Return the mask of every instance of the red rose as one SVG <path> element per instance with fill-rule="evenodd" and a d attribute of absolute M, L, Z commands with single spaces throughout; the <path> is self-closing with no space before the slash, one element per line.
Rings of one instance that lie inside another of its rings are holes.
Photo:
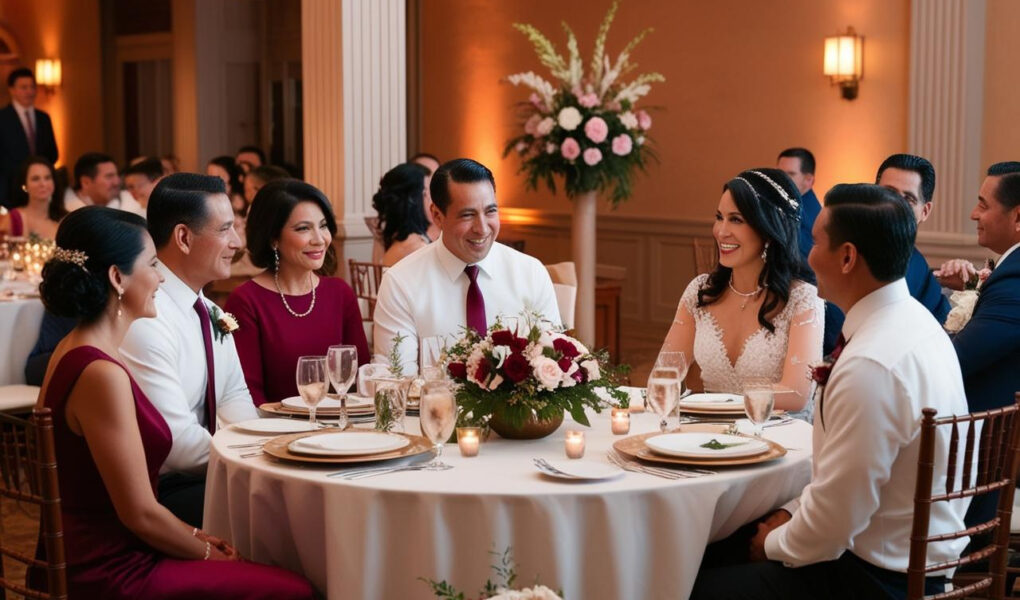
<path fill-rule="evenodd" d="M 523 352 L 528 345 L 528 341 L 526 338 L 518 337 L 514 337 L 510 344 L 511 349 L 515 352 Z"/>
<path fill-rule="evenodd" d="M 570 376 L 579 383 L 584 383 L 587 377 L 586 372 L 583 368 L 579 368 Z"/>
<path fill-rule="evenodd" d="M 486 360 L 480 360 L 474 374 L 474 378 L 476 381 L 484 383 L 486 379 L 490 373 L 491 369 L 489 362 Z"/>
<path fill-rule="evenodd" d="M 826 385 L 832 370 L 832 364 L 828 363 L 823 363 L 823 364 L 816 366 L 811 369 L 811 379 L 822 386 Z"/>
<path fill-rule="evenodd" d="M 503 372 L 507 379 L 515 383 L 519 383 L 531 375 L 531 367 L 527 359 L 521 353 L 513 353 L 504 360 L 503 367 Z"/>
<path fill-rule="evenodd" d="M 564 373 L 568 372 L 573 364 L 573 360 L 565 356 L 556 362 Z"/>
<path fill-rule="evenodd" d="M 498 330 L 491 333 L 492 342 L 494 346 L 510 346 L 515 336 L 508 330 Z"/>
<path fill-rule="evenodd" d="M 569 341 L 563 338 L 556 338 L 553 342 L 553 348 L 560 353 L 566 358 L 572 359 L 577 357 L 580 353 L 576 346 Z"/>
<path fill-rule="evenodd" d="M 467 375 L 466 368 L 466 364 L 462 362 L 453 362 L 448 365 L 448 371 L 450 376 L 454 378 L 462 379 L 466 379 Z"/>

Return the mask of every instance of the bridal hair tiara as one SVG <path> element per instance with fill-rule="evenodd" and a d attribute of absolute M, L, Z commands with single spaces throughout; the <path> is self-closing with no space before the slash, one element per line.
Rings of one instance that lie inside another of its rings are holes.
<path fill-rule="evenodd" d="M 758 176 L 768 182 L 787 203 L 795 210 L 799 210 L 799 206 L 798 202 L 789 196 L 789 195 L 780 185 L 763 173 L 759 171 L 749 171 L 749 172 Z"/>
<path fill-rule="evenodd" d="M 70 250 L 57 247 L 53 254 L 53 259 L 59 262 L 64 262 L 73 263 L 84 270 L 86 261 L 88 260 L 88 256 L 84 251 L 78 250 Z"/>

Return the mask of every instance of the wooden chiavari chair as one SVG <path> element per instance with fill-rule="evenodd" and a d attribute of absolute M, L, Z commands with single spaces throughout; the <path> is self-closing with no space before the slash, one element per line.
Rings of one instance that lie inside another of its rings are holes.
<path fill-rule="evenodd" d="M 380 263 L 359 262 L 352 259 L 349 261 L 350 283 L 356 295 L 360 300 L 364 300 L 368 310 L 362 312 L 363 321 L 372 321 L 378 291 L 378 287 L 382 277 L 383 267 Z"/>

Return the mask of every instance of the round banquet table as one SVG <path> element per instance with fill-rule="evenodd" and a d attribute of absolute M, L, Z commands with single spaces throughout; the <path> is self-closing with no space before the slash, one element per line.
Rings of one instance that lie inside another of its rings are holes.
<path fill-rule="evenodd" d="M 0 339 L 5 340 L 0 346 L 0 385 L 21 384 L 25 383 L 24 371 L 27 359 L 39 336 L 44 310 L 42 303 L 38 298 L 28 298 L 4 293 L 17 282 L 3 282 L 0 286 Z M 20 287 L 15 289 L 22 291 Z"/>
<path fill-rule="evenodd" d="M 719 468 L 716 474 L 674 481 L 632 471 L 607 482 L 568 482 L 543 476 L 532 465 L 532 458 L 564 459 L 564 429 L 581 427 L 568 417 L 559 431 L 542 440 L 518 441 L 489 438 L 475 458 L 462 458 L 455 443 L 447 445 L 441 459 L 454 467 L 448 471 L 395 473 L 353 481 L 326 478 L 339 466 L 286 463 L 266 456 L 240 458 L 252 450 L 227 447 L 263 438 L 227 427 L 214 435 L 209 461 L 204 523 L 206 531 L 232 541 L 244 557 L 299 571 L 331 599 L 434 598 L 421 577 L 444 580 L 472 596 L 493 573 L 490 567 L 509 546 L 518 568 L 518 585 L 542 584 L 563 591 L 567 599 L 688 598 L 706 545 L 797 496 L 810 479 L 811 425 L 800 421 L 765 429 L 765 437 L 785 445 L 789 452 L 778 460 L 754 466 Z M 608 463 L 607 452 L 621 437 L 610 434 L 608 411 L 591 416 L 592 427 L 586 430 L 586 460 Z M 649 413 L 632 415 L 631 435 L 657 430 L 658 417 Z M 418 419 L 406 418 L 406 431 L 418 433 Z"/>

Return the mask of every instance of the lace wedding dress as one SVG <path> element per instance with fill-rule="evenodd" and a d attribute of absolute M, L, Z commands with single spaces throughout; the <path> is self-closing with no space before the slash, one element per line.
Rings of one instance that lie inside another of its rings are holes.
<path fill-rule="evenodd" d="M 719 323 L 706 307 L 697 307 L 697 293 L 707 280 L 708 274 L 701 274 L 690 282 L 680 300 L 695 320 L 693 356 L 700 368 L 705 391 L 731 393 L 742 393 L 741 380 L 752 378 L 763 378 L 777 383 L 782 380 L 786 369 L 803 370 L 805 379 L 811 363 L 820 358 L 823 331 L 824 303 L 817 295 L 816 286 L 798 280 L 792 283 L 788 302 L 772 320 L 774 333 L 761 326 L 744 341 L 735 363 L 731 363 L 723 339 L 724 323 Z M 791 326 L 809 327 L 812 334 L 804 347 L 789 348 Z M 813 400 L 809 397 L 804 409 L 790 415 L 809 421 L 813 410 Z"/>

